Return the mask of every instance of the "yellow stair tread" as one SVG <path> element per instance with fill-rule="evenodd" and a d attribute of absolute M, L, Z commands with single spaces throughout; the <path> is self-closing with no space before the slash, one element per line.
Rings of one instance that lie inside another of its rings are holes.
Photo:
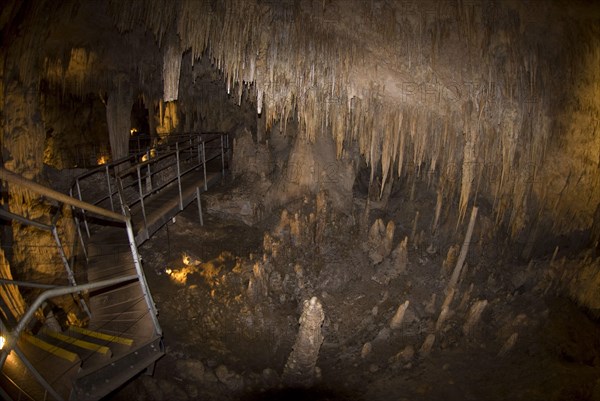
<path fill-rule="evenodd" d="M 78 355 L 72 352 L 66 350 L 57 346 L 46 342 L 42 340 L 30 335 L 26 333 L 22 333 L 22 338 L 31 344 L 60 358 L 73 362 L 77 361 L 79 359 Z"/>
<path fill-rule="evenodd" d="M 64 342 L 71 345 L 77 346 L 77 347 L 89 350 L 103 354 L 107 354 L 111 351 L 108 347 L 96 344 L 86 341 L 71 337 L 67 335 L 57 332 L 50 330 L 45 329 L 41 331 L 43 334 L 56 339 Z"/>
<path fill-rule="evenodd" d="M 69 329 L 84 335 L 95 338 L 103 340 L 110 342 L 122 344 L 129 346 L 133 345 L 133 339 L 126 338 L 124 337 L 107 334 L 95 331 L 88 329 L 75 326 L 69 326 Z"/>

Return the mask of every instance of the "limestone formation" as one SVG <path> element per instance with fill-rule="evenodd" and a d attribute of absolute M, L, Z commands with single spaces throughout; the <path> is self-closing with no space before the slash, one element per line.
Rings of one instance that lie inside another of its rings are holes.
<path fill-rule="evenodd" d="M 283 380 L 288 386 L 297 387 L 309 387 L 313 385 L 315 380 L 315 370 L 320 348 L 324 338 L 321 329 L 324 319 L 324 314 L 322 306 L 320 302 L 315 296 L 309 300 L 304 301 L 303 312 L 299 320 L 300 326 L 293 349 L 284 368 L 283 376 Z"/>

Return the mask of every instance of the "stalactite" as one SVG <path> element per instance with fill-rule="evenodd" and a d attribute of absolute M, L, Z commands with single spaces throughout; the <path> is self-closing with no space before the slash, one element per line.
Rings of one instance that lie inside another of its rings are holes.
<path fill-rule="evenodd" d="M 117 77 L 116 89 L 109 95 L 106 106 L 106 113 L 112 157 L 114 161 L 128 155 L 129 140 L 131 124 L 131 110 L 133 99 L 130 84 L 122 77 Z"/>
<path fill-rule="evenodd" d="M 119 31 L 125 35 L 141 26 L 151 33 L 165 51 L 163 56 L 165 100 L 177 98 L 178 69 L 182 53 L 190 50 L 192 65 L 205 54 L 221 72 L 225 88 L 240 98 L 245 88 L 252 88 L 266 130 L 292 116 L 299 122 L 299 136 L 314 143 L 319 136 L 332 135 L 338 158 L 355 145 L 376 176 L 381 179 L 380 196 L 393 178 L 405 179 L 428 170 L 427 183 L 442 192 L 443 199 L 459 198 L 459 222 L 474 195 L 492 199 L 497 223 L 509 226 L 514 236 L 526 228 L 533 197 L 539 197 L 543 185 L 518 183 L 519 174 L 531 166 L 546 167 L 554 175 L 547 159 L 552 130 L 551 121 L 556 106 L 549 99 L 555 91 L 569 90 L 565 82 L 581 82 L 576 93 L 592 107 L 589 128 L 598 109 L 592 88 L 598 81 L 597 62 L 600 52 L 594 41 L 598 31 L 590 25 L 575 32 L 582 34 L 589 46 L 578 45 L 579 38 L 566 36 L 556 49 L 549 41 L 538 43 L 522 33 L 522 22 L 511 4 L 498 3 L 483 7 L 462 1 L 431 13 L 430 4 L 414 2 L 414 15 L 404 15 L 394 2 L 375 6 L 359 0 L 346 0 L 348 7 L 355 10 L 356 18 L 346 19 L 343 12 L 334 24 L 327 20 L 324 8 L 305 3 L 285 11 L 286 18 L 281 18 L 279 4 L 254 0 L 226 0 L 219 2 L 184 0 L 173 3 L 163 0 L 128 2 L 110 0 L 106 6 Z M 96 75 L 100 55 L 79 47 L 66 49 L 63 56 L 50 56 L 36 43 L 48 33 L 43 24 L 33 24 L 36 28 L 13 45 L 9 53 L 22 55 L 13 67 L 23 82 L 36 86 L 42 76 L 52 85 L 80 93 L 94 84 L 110 91 L 112 84 L 106 73 Z M 560 227 L 591 225 L 592 206 L 580 206 L 576 188 L 591 184 L 593 197 L 600 201 L 600 184 L 590 164 L 575 167 L 583 176 L 581 182 L 571 182 L 554 209 L 555 197 L 542 206 L 553 215 L 578 215 L 575 219 L 556 220 Z M 542 54 L 568 48 L 576 43 L 569 80 L 553 76 L 549 63 L 540 63 Z M 137 80 L 146 88 L 160 80 L 152 67 L 136 62 L 135 55 L 123 55 L 132 59 L 122 63 L 132 73 L 131 86 Z M 52 1 L 39 1 L 30 20 L 73 10 L 73 6 L 65 3 L 54 13 Z M 580 161 L 590 159 L 582 149 L 572 142 Z M 567 124 L 570 133 L 576 137 L 576 124 Z M 471 103 L 474 111 L 468 115 L 462 108 Z M 172 37 L 179 37 L 181 42 L 173 46 Z M 443 208 L 450 208 L 453 202 L 443 202 Z M 498 168 L 482 168 L 481 162 Z M 554 150 L 553 159 L 562 159 Z"/>
<path fill-rule="evenodd" d="M 177 39 L 172 39 L 166 46 L 164 51 L 163 72 L 163 100 L 167 102 L 179 99 L 178 98 L 179 82 L 181 67 L 182 56 L 179 44 Z"/>

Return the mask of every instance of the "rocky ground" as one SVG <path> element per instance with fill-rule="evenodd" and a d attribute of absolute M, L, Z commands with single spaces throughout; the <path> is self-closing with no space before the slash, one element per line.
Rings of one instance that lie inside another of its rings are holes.
<path fill-rule="evenodd" d="M 326 194 L 295 200 L 270 213 L 261 209 L 259 199 L 245 196 L 236 182 L 228 181 L 205 199 L 204 227 L 200 227 L 196 208 L 193 204 L 140 248 L 147 277 L 160 314 L 167 354 L 158 362 L 153 376 L 141 376 L 113 395 L 113 399 L 142 400 L 266 400 L 287 399 L 362 400 L 600 400 L 600 325 L 563 295 L 554 278 L 561 264 L 551 253 L 528 262 L 517 257 L 522 251 L 506 248 L 504 239 L 490 235 L 491 219 L 483 205 L 479 210 L 464 269 L 454 290 L 448 286 L 466 231 L 468 219 L 459 229 L 445 225 L 443 215 L 436 233 L 431 231 L 435 198 L 423 187 L 414 192 L 399 189 L 382 205 L 369 202 L 369 214 L 364 213 L 368 200 L 358 192 L 353 210 L 346 214 L 334 212 Z M 322 304 L 325 317 L 322 328 L 323 340 L 315 372 L 316 385 L 310 389 L 289 389 L 281 376 L 297 335 L 303 302 L 315 295 Z"/>

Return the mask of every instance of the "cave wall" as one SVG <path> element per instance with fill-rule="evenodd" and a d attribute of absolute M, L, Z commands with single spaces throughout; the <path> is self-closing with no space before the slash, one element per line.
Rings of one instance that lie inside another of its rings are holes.
<path fill-rule="evenodd" d="M 46 135 L 44 149 L 44 164 L 59 170 L 77 167 L 91 167 L 110 156 L 110 149 L 105 106 L 98 95 L 91 95 L 81 98 L 70 96 L 64 99 L 52 92 L 42 98 L 42 113 Z"/>

